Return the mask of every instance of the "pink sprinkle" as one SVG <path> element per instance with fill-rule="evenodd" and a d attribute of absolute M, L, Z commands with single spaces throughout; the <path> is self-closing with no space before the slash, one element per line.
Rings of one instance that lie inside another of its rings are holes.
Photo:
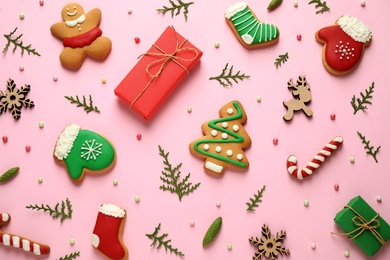
<path fill-rule="evenodd" d="M 140 42 L 140 38 L 139 37 L 135 37 L 134 41 L 135 39 L 135 43 L 139 44 L 138 43 Z"/>
<path fill-rule="evenodd" d="M 28 144 L 25 148 L 26 151 L 29 152 L 31 151 L 31 148 Z"/>
<path fill-rule="evenodd" d="M 7 136 L 3 136 L 2 139 L 4 143 L 7 143 L 8 141 L 8 137 Z"/>
<path fill-rule="evenodd" d="M 24 66 L 22 65 L 20 65 L 19 68 L 20 71 L 24 71 Z"/>

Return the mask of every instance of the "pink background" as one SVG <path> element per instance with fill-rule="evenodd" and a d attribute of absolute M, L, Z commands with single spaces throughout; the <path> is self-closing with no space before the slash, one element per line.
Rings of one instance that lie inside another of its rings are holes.
<path fill-rule="evenodd" d="M 261 225 L 268 224 L 273 234 L 286 229 L 287 237 L 284 244 L 291 252 L 290 257 L 280 255 L 279 259 L 299 260 L 304 259 L 345 259 L 344 251 L 349 249 L 353 260 L 368 259 L 353 242 L 343 237 L 331 235 L 331 231 L 342 232 L 333 221 L 335 215 L 352 198 L 360 194 L 385 220 L 390 221 L 390 177 L 386 163 L 389 153 L 388 60 L 390 56 L 388 37 L 390 0 L 368 1 L 364 8 L 358 0 L 327 0 L 331 12 L 316 14 L 315 6 L 301 0 L 296 9 L 292 0 L 284 0 L 281 6 L 269 13 L 266 9 L 269 1 L 247 1 L 261 21 L 277 24 L 282 34 L 277 45 L 264 49 L 248 50 L 242 47 L 223 18 L 225 12 L 236 0 L 199 1 L 189 7 L 188 21 L 181 15 L 171 18 L 170 13 L 163 15 L 155 10 L 170 3 L 164 0 L 128 1 L 79 1 L 86 11 L 99 7 L 103 14 L 100 27 L 113 43 L 112 51 L 105 61 L 99 62 L 87 58 L 78 72 L 70 71 L 61 66 L 58 57 L 63 47 L 60 41 L 50 34 L 49 26 L 61 20 L 60 11 L 68 1 L 46 1 L 41 7 L 38 0 L 30 1 L 0 0 L 0 34 L 7 34 L 17 27 L 25 44 L 31 44 L 42 56 L 20 55 L 20 48 L 13 55 L 12 48 L 0 56 L 0 89 L 4 91 L 9 78 L 14 79 L 18 87 L 30 83 L 31 90 L 28 96 L 37 105 L 32 109 L 22 109 L 22 118 L 16 122 L 8 112 L 0 116 L 0 136 L 8 136 L 9 142 L 0 144 L 0 173 L 18 165 L 21 171 L 13 180 L 0 186 L 0 212 L 8 212 L 13 220 L 2 228 L 6 232 L 16 234 L 50 245 L 51 254 L 41 259 L 56 259 L 80 250 L 80 259 L 104 259 L 89 242 L 101 203 L 113 203 L 128 210 L 123 239 L 129 250 L 129 259 L 180 259 L 173 254 L 149 246 L 152 241 L 145 237 L 161 222 L 161 233 L 168 233 L 172 246 L 186 254 L 185 259 L 251 259 L 256 250 L 247 240 L 252 236 L 261 237 Z M 168 25 L 175 25 L 175 29 L 205 53 L 200 62 L 150 121 L 146 121 L 124 106 L 114 94 L 114 89 L 137 62 L 137 57 L 148 49 Z M 246 154 L 251 164 L 249 170 L 243 173 L 228 170 L 220 180 L 207 175 L 203 169 L 203 161 L 189 154 L 188 143 L 202 136 L 201 123 L 217 118 L 220 107 L 235 99 L 242 103 L 248 115 L 248 121 L 245 127 L 253 142 Z M 87 174 L 81 186 L 74 185 L 63 167 L 55 163 L 52 154 L 57 137 L 64 127 L 72 122 L 82 127 L 106 135 L 114 144 L 117 151 L 117 163 L 109 173 L 96 177 Z M 316 42 L 314 35 L 316 30 L 334 23 L 338 17 L 348 13 L 365 22 L 373 30 L 373 40 L 357 69 L 347 76 L 335 77 L 326 72 L 321 61 L 322 45 Z M 195 192 L 179 201 L 177 195 L 159 190 L 163 159 L 159 156 L 158 144 L 170 153 L 169 160 L 174 166 L 182 162 L 182 176 L 191 173 L 190 181 L 202 183 Z M 345 142 L 310 179 L 299 182 L 288 175 L 285 165 L 287 157 L 292 154 L 297 155 L 299 167 L 303 167 L 326 143 L 340 134 Z M 310 120 L 302 113 L 297 113 L 289 124 L 282 119 L 286 109 L 281 103 L 292 98 L 286 82 L 291 78 L 297 79 L 299 75 L 306 75 L 313 97 L 309 106 L 315 113 Z M 26 209 L 29 204 L 55 204 L 67 198 L 73 203 L 73 219 L 53 220 L 48 213 Z M 219 75 L 226 63 L 252 77 L 226 89 L 208 77 Z M 364 91 L 375 81 L 373 104 L 367 111 L 354 114 L 350 103 L 352 96 Z M 88 113 L 68 102 L 63 96 L 90 95 L 102 113 Z M 202 239 L 209 225 L 218 215 L 223 218 L 222 230 L 210 248 L 202 249 Z M 32 253 L 0 246 L 0 259 L 37 259 Z M 379 163 L 366 153 L 356 131 L 363 133 L 374 147 L 383 146 L 377 156 Z M 266 184 L 263 200 L 254 213 L 246 211 L 246 202 Z M 290 59 L 277 70 L 273 64 L 277 56 L 288 52 Z M 374 259 L 387 259 L 390 255 L 390 246 L 384 246 Z M 0 46 L 5 46 L 7 40 L 0 36 Z M 303 206 L 304 199 L 311 201 L 308 207 Z M 26 144 L 31 146 L 31 152 L 24 151 Z M 142 199 L 138 204 L 133 199 L 138 195 Z M 134 36 L 142 39 L 138 45 L 134 41 Z M 227 243 L 232 243 L 233 250 L 227 250 Z M 25 20 L 18 19 L 21 12 L 25 14 Z M 376 200 L 377 195 L 384 199 L 380 204 Z M 339 192 L 334 190 L 334 183 L 340 186 Z M 102 85 L 101 78 L 107 77 L 107 83 Z M 113 179 L 118 179 L 119 185 L 113 186 Z M 302 35 L 301 42 L 296 39 L 297 33 Z M 216 41 L 220 42 L 220 48 L 213 47 Z M 336 114 L 336 120 L 329 119 L 332 113 Z M 280 141 L 278 145 L 273 144 L 274 137 Z M 355 158 L 355 164 L 349 162 L 350 156 Z M 68 243 L 71 238 L 75 239 L 75 245 Z M 259 104 L 255 99 L 259 96 L 263 99 Z M 53 81 L 53 75 L 58 75 L 58 81 Z M 137 134 L 142 134 L 142 140 L 137 140 Z M 43 183 L 38 183 L 38 177 L 43 177 Z M 311 243 L 316 243 L 316 249 L 311 249 Z M 42 120 L 44 128 L 37 126 Z M 196 224 L 190 227 L 191 218 Z M 191 105 L 192 113 L 186 111 Z"/>

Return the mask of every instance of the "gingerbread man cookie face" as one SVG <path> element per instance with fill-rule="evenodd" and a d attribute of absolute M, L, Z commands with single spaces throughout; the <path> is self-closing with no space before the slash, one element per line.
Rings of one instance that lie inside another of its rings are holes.
<path fill-rule="evenodd" d="M 64 49 L 60 55 L 60 61 L 65 66 L 72 69 L 79 69 L 87 55 L 98 60 L 104 60 L 110 52 L 112 44 L 110 39 L 102 35 L 102 30 L 98 27 L 101 19 L 101 11 L 96 8 L 86 13 L 84 11 L 82 6 L 76 3 L 69 3 L 63 7 L 61 14 L 63 21 L 52 25 L 50 29 L 53 35 L 59 38 L 63 41 Z"/>

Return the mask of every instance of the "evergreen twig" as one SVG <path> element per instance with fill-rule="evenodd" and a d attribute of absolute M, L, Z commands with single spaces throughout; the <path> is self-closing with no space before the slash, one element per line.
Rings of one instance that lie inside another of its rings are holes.
<path fill-rule="evenodd" d="M 41 210 L 45 211 L 43 212 L 49 211 L 50 215 L 53 219 L 58 219 L 56 218 L 60 217 L 60 222 L 62 222 L 67 218 L 71 219 L 72 217 L 72 212 L 73 212 L 71 203 L 68 198 L 66 198 L 66 202 L 62 201 L 61 206 L 60 210 L 59 207 L 60 203 L 57 203 L 54 208 L 51 208 L 51 206 L 42 204 L 39 207 L 37 204 L 33 205 L 29 205 L 25 207 L 28 209 L 37 210 L 37 211 Z M 66 209 L 67 212 L 65 212 L 65 207 Z"/>
<path fill-rule="evenodd" d="M 177 0 L 178 4 L 175 4 L 173 0 L 169 0 L 172 6 L 171 7 L 163 6 L 163 8 L 161 8 L 157 9 L 157 12 L 162 12 L 160 13 L 164 14 L 169 11 L 171 12 L 171 17 L 179 15 L 182 8 L 184 8 L 184 12 L 183 12 L 186 22 L 188 18 L 188 15 L 187 17 L 189 5 L 194 4 L 194 2 L 188 2 L 186 3 L 180 0 Z"/>
<path fill-rule="evenodd" d="M 287 62 L 288 58 L 289 58 L 288 56 L 288 52 L 284 53 L 286 54 L 282 54 L 277 57 L 279 58 L 276 58 L 276 62 L 275 60 L 274 64 L 276 67 L 277 68 L 281 66 L 281 64 Z"/>
<path fill-rule="evenodd" d="M 261 198 L 262 198 L 264 190 L 265 190 L 266 186 L 265 184 L 260 191 L 259 189 L 257 192 L 257 194 L 254 194 L 254 198 L 249 198 L 250 202 L 247 202 L 246 205 L 248 206 L 247 211 L 252 211 L 253 213 L 258 206 L 258 203 L 262 202 Z"/>
<path fill-rule="evenodd" d="M 367 154 L 371 155 L 374 159 L 377 164 L 378 162 L 376 156 L 379 151 L 381 147 L 382 146 L 378 146 L 375 150 L 374 146 L 370 146 L 370 141 L 367 141 L 364 135 L 363 135 L 358 131 L 357 133 L 363 144 L 365 145 L 364 148 L 366 150 L 366 154 Z"/>
<path fill-rule="evenodd" d="M 86 112 L 88 113 L 92 111 L 94 111 L 98 113 L 100 113 L 100 110 L 95 106 L 93 106 L 93 101 L 91 95 L 89 95 L 89 105 L 87 105 L 85 96 L 83 94 L 83 99 L 81 102 L 78 96 L 77 97 L 77 94 L 75 98 L 71 96 L 65 96 L 66 99 L 70 101 L 71 101 L 72 104 L 77 104 L 77 107 L 83 107 Z"/>
<path fill-rule="evenodd" d="M 68 255 L 65 255 L 65 257 L 60 257 L 60 259 L 58 260 L 69 260 L 76 259 L 78 255 L 79 256 L 80 256 L 80 252 L 75 252 Z"/>
<path fill-rule="evenodd" d="M 250 78 L 250 76 L 244 74 L 240 74 L 240 71 L 233 75 L 232 73 L 233 67 L 233 65 L 231 66 L 227 75 L 225 75 L 227 68 L 229 64 L 227 63 L 222 71 L 223 72 L 219 75 L 214 77 L 210 77 L 209 80 L 217 80 L 220 84 L 221 85 L 225 87 L 231 86 L 234 84 L 229 80 L 233 80 L 235 83 L 239 83 L 237 79 L 241 80 L 241 81 L 246 78 Z"/>
<path fill-rule="evenodd" d="M 28 46 L 23 45 L 23 41 L 20 40 L 23 35 L 22 33 L 14 38 L 11 37 L 15 34 L 15 33 L 18 28 L 17 26 L 13 31 L 8 34 L 4 34 L 4 36 L 7 40 L 7 42 L 2 52 L 3 53 L 5 53 L 8 49 L 11 43 L 15 46 L 14 47 L 12 51 L 13 54 L 16 51 L 17 47 L 21 48 L 21 55 L 23 56 L 25 50 L 30 55 L 31 52 L 34 55 L 41 56 L 36 50 L 31 48 L 31 44 L 27 45 Z"/>
<path fill-rule="evenodd" d="M 165 153 L 165 152 L 159 144 L 159 155 L 164 158 L 163 164 L 165 165 L 164 170 L 166 171 L 162 171 L 162 176 L 159 177 L 164 184 L 159 187 L 162 191 L 169 191 L 178 195 L 180 202 L 184 195 L 188 195 L 199 187 L 201 183 L 197 183 L 193 185 L 193 183 L 188 181 L 190 177 L 190 173 L 184 177 L 180 182 L 180 177 L 181 173 L 180 170 L 182 163 L 178 164 L 177 166 L 173 168 L 168 159 L 169 152 Z"/>
<path fill-rule="evenodd" d="M 14 177 L 16 176 L 19 171 L 19 167 L 14 167 L 8 170 L 0 176 L 0 183 L 6 182 L 10 180 Z"/>
<path fill-rule="evenodd" d="M 311 4 L 315 3 L 316 4 L 315 8 L 319 8 L 320 7 L 321 9 L 316 11 L 316 14 L 320 13 L 324 13 L 326 11 L 330 11 L 330 9 L 327 5 L 325 1 L 323 2 L 320 1 L 322 0 L 312 0 L 307 4 Z"/>
<path fill-rule="evenodd" d="M 171 244 L 170 245 L 171 240 L 165 240 L 165 238 L 169 235 L 166 233 L 164 233 L 160 236 L 158 236 L 158 232 L 159 232 L 161 227 L 161 223 L 159 223 L 152 234 L 146 234 L 146 235 L 149 239 L 153 240 L 152 244 L 150 245 L 151 247 L 157 244 L 157 249 L 161 248 L 163 245 L 166 251 L 168 250 L 171 252 L 176 254 L 176 255 L 184 257 L 185 255 L 176 248 L 173 248 Z"/>
<path fill-rule="evenodd" d="M 360 110 L 364 111 L 364 110 L 368 109 L 367 106 L 368 105 L 372 105 L 372 102 L 368 99 L 372 99 L 373 97 L 372 95 L 374 91 L 375 83 L 373 82 L 371 86 L 367 89 L 365 89 L 365 94 L 361 92 L 360 93 L 361 98 L 357 98 L 357 100 L 354 94 L 351 101 L 351 104 L 354 110 L 354 114 L 355 114 Z"/>

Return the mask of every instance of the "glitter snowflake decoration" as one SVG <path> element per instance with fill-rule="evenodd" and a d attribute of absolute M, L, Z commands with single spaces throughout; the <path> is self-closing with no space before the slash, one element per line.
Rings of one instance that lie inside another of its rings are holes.
<path fill-rule="evenodd" d="M 261 239 L 257 238 L 258 237 L 253 238 L 253 237 L 249 238 L 249 242 L 255 246 L 259 250 L 255 254 L 252 259 L 255 260 L 260 260 L 264 258 L 268 258 L 270 260 L 276 260 L 279 254 L 282 255 L 290 255 L 290 251 L 281 245 L 286 236 L 286 232 L 282 230 L 280 234 L 276 233 L 276 236 L 272 235 L 270 231 L 268 226 L 264 224 L 262 228 L 262 235 Z"/>
<path fill-rule="evenodd" d="M 81 148 L 81 158 L 82 158 L 88 161 L 91 159 L 96 160 L 98 156 L 102 154 L 102 144 L 98 143 L 95 139 L 91 140 L 86 140 L 83 144 Z"/>
<path fill-rule="evenodd" d="M 26 98 L 27 95 L 30 90 L 30 85 L 23 86 L 19 89 L 15 86 L 14 80 L 10 79 L 7 82 L 7 88 L 4 93 L 0 90 L 0 114 L 7 112 L 8 109 L 14 118 L 14 119 L 19 120 L 21 116 L 21 112 L 20 110 L 23 106 L 32 108 L 34 106 L 34 102 Z"/>

